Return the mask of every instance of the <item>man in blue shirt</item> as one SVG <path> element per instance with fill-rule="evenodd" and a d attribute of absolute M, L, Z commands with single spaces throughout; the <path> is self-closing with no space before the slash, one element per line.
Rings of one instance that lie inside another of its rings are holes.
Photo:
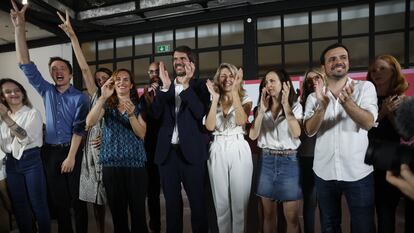
<path fill-rule="evenodd" d="M 25 28 L 25 13 L 27 5 L 20 10 L 13 1 L 13 8 L 11 11 L 11 18 L 15 29 L 16 51 L 20 69 L 24 72 L 30 83 L 38 92 L 42 97 L 44 102 L 46 114 L 46 125 L 45 144 L 43 148 L 42 154 L 47 180 L 49 192 L 53 206 L 57 216 L 59 233 L 73 233 L 70 212 L 70 208 L 73 207 L 75 211 L 76 227 L 76 233 L 87 232 L 87 214 L 86 203 L 79 200 L 78 196 L 79 190 L 79 182 L 81 159 L 82 154 L 80 148 L 81 141 L 85 131 L 85 120 L 89 107 L 89 101 L 88 97 L 78 90 L 73 87 L 70 83 L 72 76 L 72 68 L 69 62 L 59 57 L 51 57 L 49 64 L 50 74 L 54 81 L 54 85 L 44 80 L 37 68 L 30 60 L 29 54 L 26 41 Z"/>

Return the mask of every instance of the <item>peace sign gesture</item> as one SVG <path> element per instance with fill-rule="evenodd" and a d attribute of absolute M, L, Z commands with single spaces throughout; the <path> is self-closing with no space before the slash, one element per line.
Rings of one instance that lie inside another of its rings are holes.
<path fill-rule="evenodd" d="M 12 2 L 13 9 L 10 10 L 11 20 L 15 28 L 22 26 L 25 26 L 25 13 L 28 7 L 28 4 L 24 5 L 22 9 L 20 11 L 15 1 L 13 0 L 11 0 L 11 4 Z"/>
<path fill-rule="evenodd" d="M 66 8 L 65 13 L 65 19 L 58 11 L 57 14 L 62 22 L 63 23 L 58 25 L 66 34 L 69 38 L 75 35 L 75 33 L 70 22 L 69 13 L 68 15 L 68 11 Z"/>

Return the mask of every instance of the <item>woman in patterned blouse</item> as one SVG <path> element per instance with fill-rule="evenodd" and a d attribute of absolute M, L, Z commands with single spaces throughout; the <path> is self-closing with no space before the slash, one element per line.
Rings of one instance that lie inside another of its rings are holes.
<path fill-rule="evenodd" d="M 104 121 L 100 159 L 103 169 L 103 180 L 107 195 L 108 204 L 112 214 L 114 228 L 114 232 L 147 232 L 145 212 L 145 203 L 147 184 L 147 176 L 145 168 L 146 156 L 144 148 L 143 140 L 146 130 L 146 124 L 140 113 L 141 107 L 138 102 L 138 96 L 131 72 L 126 69 L 118 69 L 106 83 L 101 87 L 101 95 L 87 117 L 86 124 L 89 126 L 95 125 L 103 116 Z M 131 226 L 129 229 L 128 218 L 128 208 L 130 217 Z"/>

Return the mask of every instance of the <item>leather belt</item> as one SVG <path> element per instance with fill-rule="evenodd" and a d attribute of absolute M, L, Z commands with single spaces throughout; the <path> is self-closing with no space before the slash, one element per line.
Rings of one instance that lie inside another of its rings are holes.
<path fill-rule="evenodd" d="M 47 143 L 44 145 L 49 147 L 56 148 L 63 148 L 70 147 L 71 144 L 70 143 L 54 144 L 47 144 Z"/>

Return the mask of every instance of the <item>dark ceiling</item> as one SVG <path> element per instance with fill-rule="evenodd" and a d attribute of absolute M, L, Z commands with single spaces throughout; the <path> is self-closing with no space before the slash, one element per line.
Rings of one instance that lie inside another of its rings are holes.
<path fill-rule="evenodd" d="M 72 19 L 72 23 L 81 41 L 87 41 L 155 31 L 188 26 L 211 22 L 270 14 L 282 12 L 296 11 L 300 9 L 314 8 L 342 3 L 357 2 L 357 0 L 338 0 L 334 1 L 320 0 L 205 0 L 142 0 L 138 1 L 118 0 L 29 0 L 30 7 L 27 13 L 27 21 L 57 36 L 40 40 L 44 45 L 63 42 L 69 40 L 57 26 L 60 22 L 55 11 L 63 12 L 68 8 Z M 0 9 L 9 13 L 11 5 L 9 0 L 1 0 Z M 8 50 L 3 48 L 0 45 L 0 50 Z M 9 48 L 15 47 L 10 43 Z"/>

